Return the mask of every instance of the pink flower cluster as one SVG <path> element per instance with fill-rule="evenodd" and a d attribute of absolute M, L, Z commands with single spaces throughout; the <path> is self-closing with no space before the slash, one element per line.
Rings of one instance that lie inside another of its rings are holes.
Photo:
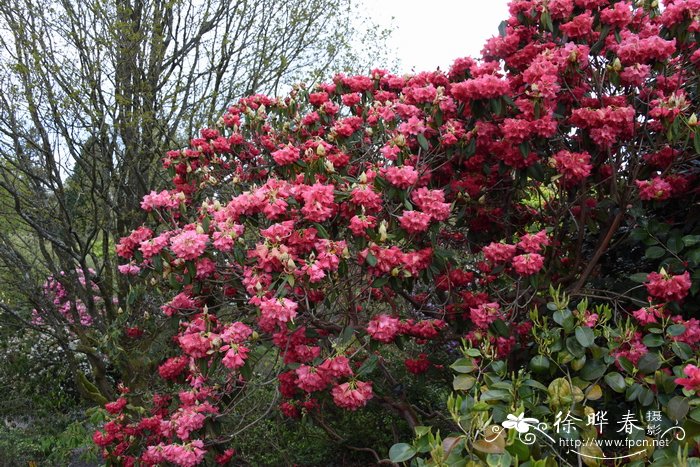
<path fill-rule="evenodd" d="M 516 245 L 493 242 L 483 248 L 482 251 L 486 260 L 496 265 L 510 262 L 512 267 L 515 272 L 523 276 L 535 274 L 541 270 L 544 264 L 544 258 L 540 253 L 545 246 L 551 244 L 545 229 L 535 234 L 524 234 Z M 517 250 L 523 250 L 524 254 L 516 255 Z"/>
<path fill-rule="evenodd" d="M 209 240 L 209 236 L 203 233 L 198 233 L 194 230 L 186 230 L 181 233 L 172 237 L 170 240 L 170 248 L 178 257 L 187 260 L 195 260 L 200 257 L 203 253 Z"/>
<path fill-rule="evenodd" d="M 484 303 L 475 308 L 470 308 L 470 319 L 475 326 L 480 329 L 486 329 L 495 321 L 499 319 L 506 320 L 506 314 L 501 309 L 498 303 L 490 302 L 492 303 Z"/>
<path fill-rule="evenodd" d="M 564 150 L 557 153 L 554 157 L 554 166 L 559 173 L 562 174 L 564 182 L 568 186 L 572 186 L 581 182 L 589 176 L 592 168 L 590 161 L 590 155 L 586 152 L 576 153 Z"/>
<path fill-rule="evenodd" d="M 373 398 L 372 384 L 371 382 L 351 381 L 337 385 L 331 390 L 331 394 L 336 405 L 340 407 L 353 411 L 366 405 L 368 401 Z"/>
<path fill-rule="evenodd" d="M 683 372 L 688 377 L 684 378 L 677 378 L 674 380 L 676 384 L 682 385 L 688 391 L 693 392 L 700 393 L 700 368 L 694 365 L 690 364 L 684 367 Z"/>
<path fill-rule="evenodd" d="M 445 322 L 441 320 L 425 320 L 415 321 L 411 319 L 403 320 L 383 314 L 380 314 L 373 317 L 369 322 L 367 326 L 367 332 L 371 338 L 380 342 L 387 343 L 391 342 L 400 335 L 405 335 L 415 337 L 421 339 L 433 339 L 438 336 L 439 331 L 445 326 Z"/>
<path fill-rule="evenodd" d="M 639 196 L 641 200 L 664 200 L 670 198 L 672 193 L 672 186 L 667 181 L 660 177 L 654 177 L 653 179 L 647 180 L 635 180 L 635 183 L 639 191 Z"/>
<path fill-rule="evenodd" d="M 664 271 L 660 273 L 654 272 L 649 273 L 645 284 L 649 295 L 663 302 L 679 301 L 686 297 L 690 289 L 691 285 L 690 275 L 688 271 L 678 275 L 672 275 Z"/>
<path fill-rule="evenodd" d="M 151 191 L 148 195 L 145 195 L 141 203 L 141 208 L 146 211 L 150 211 L 158 209 L 177 209 L 180 202 L 185 198 L 178 192 L 173 192 L 166 190 L 164 190 L 159 193 L 155 191 Z"/>

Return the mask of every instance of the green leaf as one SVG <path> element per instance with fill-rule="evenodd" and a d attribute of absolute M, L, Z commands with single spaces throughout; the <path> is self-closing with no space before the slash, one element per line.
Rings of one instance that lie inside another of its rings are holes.
<path fill-rule="evenodd" d="M 683 242 L 679 234 L 676 233 L 676 235 L 669 238 L 666 244 L 670 252 L 674 254 L 678 254 L 682 250 L 684 246 Z"/>
<path fill-rule="evenodd" d="M 376 266 L 377 262 L 377 258 L 371 253 L 368 253 L 366 259 L 367 263 L 372 267 Z"/>
<path fill-rule="evenodd" d="M 673 337 L 681 335 L 686 331 L 686 327 L 684 325 L 680 324 L 673 324 L 667 328 L 667 332 L 669 336 L 673 336 Z"/>
<path fill-rule="evenodd" d="M 318 233 L 321 238 L 326 239 L 330 238 L 330 237 L 327 231 L 322 225 L 318 223 L 313 224 L 316 229 L 317 229 Z"/>
<path fill-rule="evenodd" d="M 529 386 L 535 388 L 545 391 L 547 390 L 547 387 L 545 386 L 541 383 L 535 380 L 531 379 L 528 379 L 522 382 L 524 386 Z"/>
<path fill-rule="evenodd" d="M 474 348 L 470 348 L 466 350 L 466 354 L 469 356 L 474 357 L 480 357 L 481 355 L 481 353 L 479 349 Z"/>
<path fill-rule="evenodd" d="M 476 367 L 470 359 L 464 358 L 460 358 L 451 365 L 450 368 L 459 373 L 470 373 L 474 371 Z"/>
<path fill-rule="evenodd" d="M 675 421 L 679 421 L 685 418 L 689 411 L 690 406 L 687 398 L 679 396 L 675 396 L 669 401 L 667 405 L 667 414 L 670 419 Z"/>
<path fill-rule="evenodd" d="M 700 408 L 697 408 L 695 409 L 689 413 L 689 417 L 695 421 L 699 423 L 700 423 Z"/>
<path fill-rule="evenodd" d="M 660 360 L 657 354 L 651 352 L 643 355 L 639 360 L 637 366 L 642 373 L 649 374 L 653 373 L 660 368 L 661 364 Z"/>
<path fill-rule="evenodd" d="M 348 326 L 343 329 L 343 330 L 339 337 L 340 338 L 339 342 L 345 344 L 349 344 L 352 340 L 354 337 L 355 330 L 352 326 Z"/>
<path fill-rule="evenodd" d="M 578 340 L 574 337 L 570 337 L 566 339 L 566 348 L 573 357 L 579 358 L 585 356 L 585 348 L 579 344 Z"/>
<path fill-rule="evenodd" d="M 613 372 L 606 374 L 604 379 L 607 385 L 616 392 L 621 393 L 625 392 L 626 384 L 624 378 L 620 373 L 616 372 Z"/>
<path fill-rule="evenodd" d="M 481 396 L 481 401 L 488 401 L 497 400 L 506 401 L 510 401 L 511 396 L 509 391 L 501 389 L 493 389 L 484 392 Z"/>
<path fill-rule="evenodd" d="M 501 22 L 498 27 L 499 35 L 502 37 L 506 37 L 507 25 L 509 24 L 505 20 Z"/>
<path fill-rule="evenodd" d="M 682 236 L 682 241 L 685 246 L 688 247 L 692 246 L 698 243 L 700 243 L 700 235 L 687 235 L 683 237 Z"/>
<path fill-rule="evenodd" d="M 429 143 L 424 134 L 420 133 L 417 136 L 417 140 L 419 144 L 424 151 L 428 151 L 430 147 Z"/>
<path fill-rule="evenodd" d="M 654 393 L 649 389 L 645 387 L 644 386 L 639 393 L 637 398 L 639 402 L 640 402 L 642 406 L 647 406 L 651 405 L 654 399 Z"/>
<path fill-rule="evenodd" d="M 565 309 L 557 311 L 553 314 L 553 320 L 558 324 L 563 327 L 565 331 L 569 332 L 573 329 L 575 322 L 572 314 L 570 310 Z"/>
<path fill-rule="evenodd" d="M 666 254 L 664 253 L 666 253 L 664 249 L 658 246 L 652 246 L 648 248 L 647 248 L 645 252 L 645 257 L 651 259 L 656 259 L 660 258 Z"/>
<path fill-rule="evenodd" d="M 491 453 L 487 454 L 486 462 L 489 467 L 511 467 L 513 459 L 511 455 L 507 451 L 500 454 Z"/>
<path fill-rule="evenodd" d="M 533 371 L 538 372 L 543 372 L 549 369 L 550 365 L 550 361 L 549 358 L 543 355 L 537 355 L 531 359 L 530 363 L 530 367 Z"/>
<path fill-rule="evenodd" d="M 642 390 L 642 386 L 637 383 L 635 383 L 628 387 L 625 394 L 625 399 L 628 401 L 632 401 L 637 399 Z"/>
<path fill-rule="evenodd" d="M 512 444 L 506 447 L 507 451 L 513 456 L 516 456 L 521 462 L 530 458 L 530 450 L 528 446 L 524 443 L 518 439 L 514 439 Z"/>
<path fill-rule="evenodd" d="M 392 462 L 403 462 L 408 460 L 412 458 L 416 453 L 415 449 L 410 445 L 406 443 L 399 443 L 392 446 L 389 451 L 389 457 Z"/>
<path fill-rule="evenodd" d="M 359 377 L 369 375 L 376 368 L 378 363 L 378 359 L 377 355 L 373 355 L 369 356 L 357 371 L 357 376 Z"/>
<path fill-rule="evenodd" d="M 466 391 L 472 388 L 476 382 L 476 378 L 469 375 L 462 374 L 458 375 L 455 375 L 453 381 L 453 390 L 462 390 Z"/>
<path fill-rule="evenodd" d="M 663 345 L 665 341 L 663 336 L 658 334 L 647 334 L 642 340 L 645 346 L 653 348 Z"/>
<path fill-rule="evenodd" d="M 688 344 L 681 342 L 673 342 L 670 347 L 673 352 L 680 358 L 683 360 L 689 360 L 693 355 L 692 348 Z"/>
<path fill-rule="evenodd" d="M 631 280 L 636 283 L 643 283 L 647 280 L 648 274 L 649 273 L 637 273 L 630 276 L 629 275 L 630 280 Z"/>
<path fill-rule="evenodd" d="M 498 319 L 492 323 L 493 328 L 497 333 L 498 334 L 503 337 L 507 337 L 510 335 L 510 331 L 508 327 L 503 320 Z"/>
<path fill-rule="evenodd" d="M 542 14 L 540 19 L 542 24 L 548 31 L 553 32 L 554 30 L 552 20 L 548 10 L 545 9 Z"/>
<path fill-rule="evenodd" d="M 606 364 L 599 360 L 588 360 L 580 372 L 580 377 L 587 381 L 592 381 L 600 378 L 604 375 L 607 368 Z"/>
<path fill-rule="evenodd" d="M 575 331 L 575 335 L 577 340 L 582 346 L 586 348 L 591 346 L 594 342 L 595 338 L 594 333 L 592 329 L 588 327 L 577 327 Z"/>
<path fill-rule="evenodd" d="M 628 359 L 624 357 L 618 357 L 618 362 L 623 369 L 628 373 L 633 373 L 634 371 L 634 366 L 632 362 Z"/>

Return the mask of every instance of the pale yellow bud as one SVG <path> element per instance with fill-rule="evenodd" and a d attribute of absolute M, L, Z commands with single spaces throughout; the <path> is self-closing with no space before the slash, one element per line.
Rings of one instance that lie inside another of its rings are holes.
<path fill-rule="evenodd" d="M 201 224 L 197 224 L 196 231 L 199 234 L 203 234 L 204 232 L 204 230 Z"/>
<path fill-rule="evenodd" d="M 378 230 L 380 235 L 380 241 L 384 242 L 387 238 L 387 222 L 383 219 L 381 222 Z"/>
<path fill-rule="evenodd" d="M 615 58 L 612 65 L 612 69 L 617 72 L 621 71 L 623 67 L 619 58 Z"/>
<path fill-rule="evenodd" d="M 324 166 L 327 172 L 331 173 L 335 173 L 335 169 L 334 166 L 331 161 L 327 160 L 324 161 Z"/>
<path fill-rule="evenodd" d="M 325 156 L 326 154 L 326 150 L 323 144 L 319 144 L 316 149 L 316 154 L 319 156 Z"/>
<path fill-rule="evenodd" d="M 694 113 L 689 117 L 688 121 L 688 125 L 692 126 L 696 126 L 698 123 L 698 119 L 696 114 Z"/>
<path fill-rule="evenodd" d="M 360 183 L 365 184 L 367 183 L 367 176 L 365 172 L 363 171 L 360 175 L 358 179 Z"/>

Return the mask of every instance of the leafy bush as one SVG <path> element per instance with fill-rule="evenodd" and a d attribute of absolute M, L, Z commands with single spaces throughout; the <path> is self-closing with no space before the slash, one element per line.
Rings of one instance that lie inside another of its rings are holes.
<path fill-rule="evenodd" d="M 151 219 L 119 242 L 120 270 L 133 284 L 126 315 L 137 322 L 128 331 L 136 345 L 161 342 L 159 380 L 125 382 L 117 399 L 105 405 L 110 420 L 93 437 L 108 461 L 128 465 L 230 463 L 243 433 L 263 417 L 250 420 L 245 409 L 251 394 L 267 393 L 254 412 L 268 413 L 274 405 L 288 418 L 307 418 L 339 442 L 348 438 L 337 410 L 389 409 L 417 433 L 414 444 L 398 443 L 388 452 L 392 460 L 442 465 L 531 463 L 597 462 L 611 453 L 621 461 L 685 462 L 695 448 L 700 385 L 698 299 L 698 151 L 698 29 L 696 4 L 688 0 L 669 3 L 596 0 L 511 1 L 511 17 L 485 48 L 481 62 L 458 58 L 450 70 L 399 77 L 378 69 L 367 76 L 341 76 L 310 90 L 299 85 L 286 98 L 246 97 L 228 109 L 215 128 L 203 129 L 187 149 L 170 151 L 163 161 L 174 188 L 145 196 L 142 206 Z M 645 430 L 629 426 L 632 418 L 660 424 L 656 438 L 673 435 L 669 446 L 632 453 L 573 443 L 603 434 L 585 420 L 604 412 L 627 421 L 619 440 L 644 436 Z M 419 375 L 430 371 L 438 382 L 450 378 L 444 366 L 464 342 L 445 416 L 433 398 L 440 390 L 419 390 Z M 171 297 L 158 314 L 139 315 L 138 303 L 146 288 Z M 575 449 L 566 453 L 540 422 L 560 428 L 565 423 Z M 534 426 L 545 440 L 516 438 Z M 365 438 L 375 453 L 385 440 Z M 457 433 L 441 439 L 437 427 Z M 434 420 L 434 433 L 422 420 Z"/>

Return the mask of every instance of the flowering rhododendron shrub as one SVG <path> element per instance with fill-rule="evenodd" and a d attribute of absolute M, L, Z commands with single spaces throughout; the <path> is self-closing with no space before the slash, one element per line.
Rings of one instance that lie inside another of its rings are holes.
<path fill-rule="evenodd" d="M 203 129 L 186 149 L 170 151 L 162 161 L 173 180 L 171 189 L 145 196 L 142 207 L 151 213 L 151 221 L 118 242 L 121 270 L 134 284 L 144 281 L 171 296 L 159 315 L 144 320 L 144 333 L 169 325 L 173 335 L 157 369 L 160 380 L 133 393 L 126 381 L 121 398 L 107 406 L 111 418 L 93 437 L 107 460 L 128 465 L 228 463 L 237 439 L 225 423 L 237 416 L 236 401 L 261 379 L 275 380 L 280 400 L 272 401 L 286 417 L 308 416 L 327 427 L 323 414 L 383 406 L 401 415 L 419 436 L 415 445 L 399 444 L 390 458 L 399 462 L 430 451 L 436 464 L 453 454 L 476 462 L 487 454 L 523 461 L 554 452 L 524 450 L 511 439 L 487 446 L 477 436 L 486 426 L 527 409 L 544 418 L 566 409 L 585 422 L 586 414 L 609 407 L 655 410 L 665 425 L 700 423 L 696 391 L 700 322 L 691 316 L 698 311 L 698 155 L 700 144 L 697 117 L 700 56 L 697 45 L 699 5 L 693 0 L 658 3 L 597 0 L 514 0 L 500 34 L 487 42 L 480 60 L 458 58 L 447 73 L 438 71 L 399 77 L 378 68 L 366 76 L 338 76 L 309 90 L 300 85 L 285 97 L 247 96 L 230 107 L 214 128 Z M 434 450 L 419 417 L 428 410 L 396 390 L 395 355 L 413 379 L 428 371 L 451 373 L 429 357 L 433 348 L 456 355 L 463 345 L 449 411 L 457 421 L 449 449 Z M 556 454 L 558 463 L 576 462 L 574 454 Z M 684 442 L 695 450 L 690 434 Z"/>

